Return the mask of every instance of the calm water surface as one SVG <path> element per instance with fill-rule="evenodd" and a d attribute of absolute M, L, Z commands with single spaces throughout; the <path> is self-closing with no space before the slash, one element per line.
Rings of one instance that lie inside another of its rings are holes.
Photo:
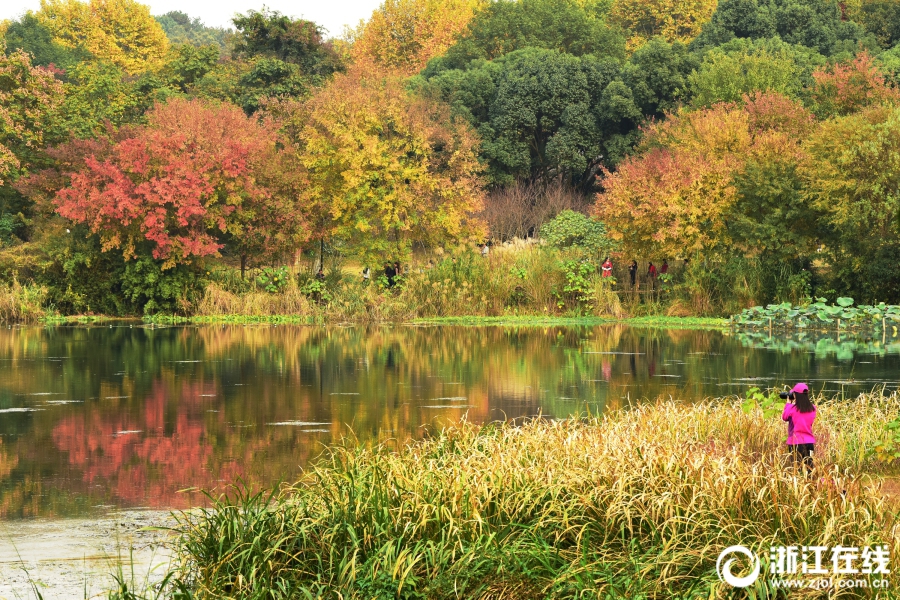
<path fill-rule="evenodd" d="M 849 394 L 881 386 L 897 390 L 900 374 L 900 337 L 866 339 L 749 337 L 713 331 L 669 330 L 621 326 L 581 327 L 370 327 L 238 326 L 154 327 L 129 325 L 89 327 L 13 328 L 0 330 L 0 518 L 83 516 L 111 508 L 182 508 L 202 501 L 184 488 L 221 488 L 236 479 L 263 484 L 296 479 L 301 469 L 327 445 L 351 434 L 362 440 L 420 437 L 424 425 L 439 425 L 462 417 L 482 421 L 537 415 L 564 416 L 587 409 L 596 412 L 663 395 L 689 399 L 741 393 L 751 385 L 772 386 L 806 379 L 815 390 Z"/>

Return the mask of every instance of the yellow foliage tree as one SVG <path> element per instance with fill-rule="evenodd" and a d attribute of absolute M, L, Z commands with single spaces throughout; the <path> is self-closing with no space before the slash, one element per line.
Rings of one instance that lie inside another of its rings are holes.
<path fill-rule="evenodd" d="M 443 53 L 455 42 L 457 36 L 468 24 L 477 10 L 485 4 L 485 0 L 385 0 L 383 4 L 373 12 L 370 20 L 353 33 L 353 42 L 351 54 L 356 63 L 364 68 L 370 68 L 394 70 L 404 75 L 410 75 L 422 69 L 430 59 Z"/>
<path fill-rule="evenodd" d="M 610 13 L 610 21 L 628 31 L 627 50 L 633 51 L 651 39 L 658 36 L 671 43 L 676 41 L 686 43 L 695 38 L 701 31 L 703 25 L 710 20 L 717 6 L 717 0 L 614 0 Z"/>
<path fill-rule="evenodd" d="M 161 65 L 168 49 L 168 40 L 161 26 L 151 15 L 148 7 L 133 0 L 90 0 L 86 3 L 78 0 L 41 0 L 41 9 L 36 15 L 40 22 L 49 29 L 58 43 L 70 47 L 83 47 L 98 58 L 115 64 L 131 75 L 153 69 Z"/>
<path fill-rule="evenodd" d="M 367 79 L 355 74 L 341 74 L 306 102 L 286 101 L 272 107 L 272 113 L 280 116 L 305 168 L 308 183 L 300 199 L 320 237 L 336 237 L 347 242 L 363 257 L 371 260 L 406 257 L 413 243 L 433 244 L 484 235 L 483 226 L 475 216 L 483 207 L 477 137 L 468 125 L 451 119 L 448 106 L 408 95 L 400 80 L 379 78 Z"/>

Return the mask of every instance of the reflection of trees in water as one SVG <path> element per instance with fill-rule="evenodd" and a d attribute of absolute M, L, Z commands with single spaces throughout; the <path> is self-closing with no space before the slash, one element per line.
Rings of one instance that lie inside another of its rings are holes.
<path fill-rule="evenodd" d="M 715 331 L 677 331 L 616 325 L 601 327 L 323 327 L 221 326 L 173 328 L 113 327 L 26 328 L 0 331 L 0 408 L 35 407 L 41 412 L 0 414 L 0 515 L 74 514 L 96 504 L 182 506 L 195 500 L 175 493 L 190 486 L 213 487 L 240 475 L 259 482 L 294 479 L 323 446 L 351 433 L 361 440 L 392 440 L 394 444 L 423 435 L 422 425 L 438 425 L 467 415 L 473 422 L 533 415 L 563 416 L 589 408 L 595 411 L 662 394 L 695 399 L 737 392 L 739 388 L 718 385 L 749 375 L 807 371 L 818 366 L 815 354 L 747 352 L 739 340 Z M 83 401 L 77 404 L 50 405 L 48 399 Z M 323 423 L 309 426 L 277 426 L 282 422 Z"/>

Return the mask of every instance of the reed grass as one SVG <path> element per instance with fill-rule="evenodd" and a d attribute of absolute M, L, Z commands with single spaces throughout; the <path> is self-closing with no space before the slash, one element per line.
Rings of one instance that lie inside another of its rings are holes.
<path fill-rule="evenodd" d="M 740 595 L 718 581 L 714 566 L 719 551 L 735 543 L 751 547 L 766 563 L 769 545 L 889 545 L 893 556 L 900 550 L 895 507 L 876 481 L 887 471 L 866 450 L 885 434 L 884 423 L 900 416 L 900 396 L 869 394 L 847 402 L 820 400 L 816 469 L 811 477 L 793 466 L 784 452 L 784 424 L 756 410 L 745 413 L 737 399 L 684 404 L 664 400 L 597 418 L 535 419 L 519 425 L 455 423 L 397 452 L 382 446 L 366 448 L 353 443 L 330 449 L 304 480 L 264 495 L 241 491 L 214 499 L 211 508 L 183 514 L 179 522 L 181 563 L 177 584 L 197 598 L 679 598 L 782 597 L 762 578 Z M 791 591 L 791 598 L 851 596 L 859 591 Z M 900 585 L 899 571 L 892 564 L 891 586 Z"/>
<path fill-rule="evenodd" d="M 295 281 L 291 279 L 289 284 L 279 293 L 271 293 L 261 290 L 256 290 L 243 293 L 235 293 L 227 290 L 216 283 L 211 283 L 205 288 L 203 296 L 195 308 L 194 313 L 201 316 L 250 315 L 265 316 L 283 315 L 306 316 L 312 316 L 316 312 L 312 302 L 301 292 Z"/>
<path fill-rule="evenodd" d="M 0 284 L 0 323 L 31 323 L 36 322 L 45 317 L 48 313 L 44 306 L 47 299 L 47 288 L 34 284 L 21 285 L 17 279 L 13 279 L 10 284 Z"/>

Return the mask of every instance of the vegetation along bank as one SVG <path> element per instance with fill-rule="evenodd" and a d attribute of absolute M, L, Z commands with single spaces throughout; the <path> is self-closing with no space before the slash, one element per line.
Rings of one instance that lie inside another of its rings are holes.
<path fill-rule="evenodd" d="M 575 598 L 584 596 L 616 598 L 731 597 L 716 573 L 716 557 L 725 547 L 742 543 L 758 553 L 768 573 L 770 545 L 888 546 L 893 557 L 900 549 L 896 520 L 898 496 L 896 458 L 900 453 L 895 425 L 900 422 L 900 396 L 875 393 L 844 401 L 818 399 L 816 469 L 812 477 L 794 467 L 785 447 L 780 399 L 755 391 L 746 398 L 686 404 L 663 400 L 605 416 L 478 426 L 466 423 L 451 425 L 399 451 L 353 445 L 329 449 L 303 480 L 267 495 L 239 491 L 217 498 L 211 508 L 183 515 L 177 547 L 182 568 L 171 576 L 174 585 L 198 597 L 452 598 Z M 751 598 L 781 597 L 764 576 L 748 589 Z M 810 590 L 789 597 L 827 597 L 829 590 Z M 867 590 L 848 590 L 845 597 L 872 597 Z M 900 582 L 895 568 L 886 576 L 893 588 Z"/>

